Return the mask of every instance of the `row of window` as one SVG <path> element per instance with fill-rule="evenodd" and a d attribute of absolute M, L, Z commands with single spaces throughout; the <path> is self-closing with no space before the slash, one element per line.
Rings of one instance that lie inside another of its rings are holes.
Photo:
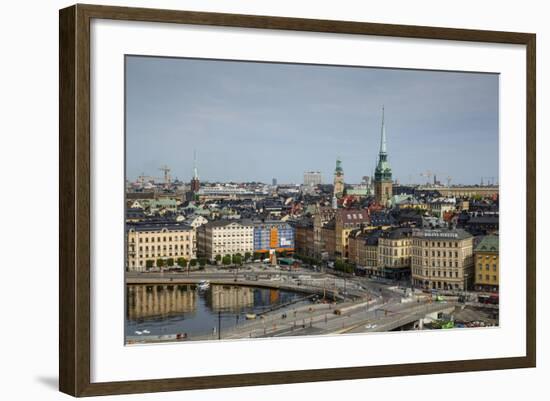
<path fill-rule="evenodd" d="M 410 248 L 402 248 L 398 249 L 394 248 L 380 247 L 380 248 L 379 252 L 383 255 L 395 256 L 404 255 L 410 255 Z M 393 253 L 392 251 L 393 248 Z"/>
<path fill-rule="evenodd" d="M 491 275 L 485 275 L 485 280 L 488 281 L 491 279 L 490 276 Z M 483 276 L 482 274 L 478 274 L 478 280 L 483 280 Z M 492 276 L 492 281 L 497 281 L 497 276 L 495 275 Z"/>
<path fill-rule="evenodd" d="M 432 257 L 458 257 L 458 251 L 437 251 L 433 250 L 432 249 L 431 254 Z M 422 256 L 421 249 L 417 248 L 413 248 L 413 254 L 417 256 Z M 428 250 L 424 250 L 424 256 L 427 257 L 430 255 L 430 253 Z"/>
<path fill-rule="evenodd" d="M 214 234 L 213 237 L 214 239 L 223 238 L 239 237 L 243 237 L 252 238 L 252 235 L 248 233 L 233 233 L 229 234 Z"/>
<path fill-rule="evenodd" d="M 159 257 L 180 256 L 188 256 L 190 255 L 189 250 L 185 251 L 182 250 L 181 252 L 173 252 L 175 253 L 170 252 L 166 253 L 167 252 L 150 253 L 152 254 L 146 253 L 139 253 L 138 257 L 141 258 L 146 257 L 144 258 L 153 257 Z"/>
<path fill-rule="evenodd" d="M 432 272 L 431 276 L 436 277 L 453 278 L 459 278 L 459 271 L 453 271 L 455 272 L 450 271 L 432 270 Z M 413 274 L 418 276 L 421 275 L 426 276 L 430 276 L 430 272 L 429 270 L 425 270 L 423 275 L 423 273 L 422 269 L 418 268 L 413 268 L 412 271 Z"/>
<path fill-rule="evenodd" d="M 140 236 L 138 241 L 139 243 L 146 242 L 144 243 L 153 242 L 162 242 L 183 241 L 189 241 L 190 236 L 188 235 L 182 235 L 178 236 L 168 236 L 150 237 L 152 238 L 146 237 L 145 238 L 141 237 Z M 130 240 L 130 243 L 135 243 L 135 238 L 132 237 Z"/>
<path fill-rule="evenodd" d="M 431 263 L 431 267 L 454 267 L 459 267 L 459 263 L 458 261 L 446 260 L 432 260 Z M 428 260 L 420 258 L 417 258 L 413 257 L 412 259 L 412 263 L 416 265 L 422 265 L 427 266 L 429 265 Z"/>
<path fill-rule="evenodd" d="M 483 264 L 479 263 L 481 264 L 477 264 L 479 265 L 477 266 L 479 270 L 482 270 L 483 268 Z M 492 266 L 493 271 L 497 271 L 497 266 L 498 265 L 494 264 Z M 486 270 L 490 270 L 490 265 L 488 264 L 486 264 L 485 267 Z"/>
<path fill-rule="evenodd" d="M 423 241 L 425 247 L 435 247 L 442 248 L 440 247 L 447 248 L 457 248 L 458 246 L 458 242 L 450 242 L 430 241 L 414 240 L 414 245 L 417 246 L 421 246 Z"/>

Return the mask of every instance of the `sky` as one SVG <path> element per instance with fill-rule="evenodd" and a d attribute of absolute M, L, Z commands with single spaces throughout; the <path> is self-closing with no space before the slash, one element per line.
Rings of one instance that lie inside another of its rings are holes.
<path fill-rule="evenodd" d="M 359 183 L 363 176 L 373 174 L 379 152 L 382 112 L 384 105 L 388 158 L 395 178 L 401 183 L 425 183 L 427 179 L 422 173 L 432 171 L 443 184 L 451 176 L 451 184 L 479 184 L 482 177 L 498 177 L 498 74 L 373 68 L 131 56 L 126 56 L 126 162 L 127 178 L 132 180 L 143 174 L 162 178 L 161 165 L 170 166 L 172 177 L 187 181 L 192 177 L 194 150 L 201 181 L 270 182 L 275 177 L 279 183 L 302 183 L 304 171 L 322 171 L 324 183 L 332 183 L 336 158 L 341 158 L 346 183 Z"/>

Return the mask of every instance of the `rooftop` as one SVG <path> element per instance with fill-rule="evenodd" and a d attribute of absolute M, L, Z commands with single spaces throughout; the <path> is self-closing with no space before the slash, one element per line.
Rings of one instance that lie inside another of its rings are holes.
<path fill-rule="evenodd" d="M 479 244 L 476 246 L 475 251 L 480 252 L 493 252 L 498 253 L 499 251 L 499 237 L 494 235 L 488 235 L 483 237 Z"/>
<path fill-rule="evenodd" d="M 164 230 L 171 231 L 192 230 L 192 227 L 187 224 L 183 222 L 171 221 L 160 221 L 154 222 L 146 221 L 144 222 L 126 223 L 126 230 L 129 231 L 131 230 L 136 231 L 160 231 Z"/>

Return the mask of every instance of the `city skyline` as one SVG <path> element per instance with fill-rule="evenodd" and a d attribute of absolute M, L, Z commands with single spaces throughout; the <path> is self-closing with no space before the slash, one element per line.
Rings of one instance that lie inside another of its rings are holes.
<path fill-rule="evenodd" d="M 378 154 L 383 104 L 385 109 L 388 154 L 394 177 L 402 183 L 425 183 L 428 179 L 419 174 L 429 170 L 436 174 L 443 184 L 450 175 L 452 184 L 479 184 L 481 177 L 492 177 L 498 182 L 498 75 L 490 74 L 265 63 L 130 56 L 126 58 L 126 156 L 127 178 L 131 180 L 142 174 L 161 177 L 160 166 L 169 165 L 173 177 L 188 182 L 193 175 L 193 154 L 197 152 L 199 176 L 203 182 L 270 182 L 275 177 L 279 183 L 302 183 L 304 171 L 316 170 L 322 173 L 324 183 L 331 183 L 336 159 L 341 158 L 346 183 L 360 183 L 362 176 L 372 176 Z"/>

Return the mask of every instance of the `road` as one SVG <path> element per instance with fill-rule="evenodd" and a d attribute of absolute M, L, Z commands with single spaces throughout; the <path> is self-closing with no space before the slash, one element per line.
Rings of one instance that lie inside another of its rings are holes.
<path fill-rule="evenodd" d="M 272 267 L 254 266 L 248 269 L 239 268 L 238 271 L 226 271 L 214 268 L 186 273 L 126 273 L 127 282 L 135 284 L 163 284 L 196 283 L 201 280 L 209 280 L 211 284 L 242 285 L 276 288 L 321 295 L 332 296 L 339 302 L 308 304 L 300 303 L 269 312 L 252 320 L 245 321 L 221 333 L 216 332 L 200 336 L 195 336 L 188 340 L 210 340 L 219 338 L 228 339 L 293 336 L 302 335 L 322 335 L 379 331 L 388 331 L 412 322 L 430 313 L 453 309 L 456 303 L 432 303 L 429 295 L 418 292 L 412 292 L 404 282 L 400 286 L 390 282 L 372 280 L 365 277 L 336 275 L 331 272 L 316 272 L 305 269 L 286 271 Z M 143 338 L 139 341 L 153 341 L 154 339 Z M 175 338 L 165 338 L 161 341 L 175 340 Z M 336 309 L 341 313 L 335 314 Z"/>

